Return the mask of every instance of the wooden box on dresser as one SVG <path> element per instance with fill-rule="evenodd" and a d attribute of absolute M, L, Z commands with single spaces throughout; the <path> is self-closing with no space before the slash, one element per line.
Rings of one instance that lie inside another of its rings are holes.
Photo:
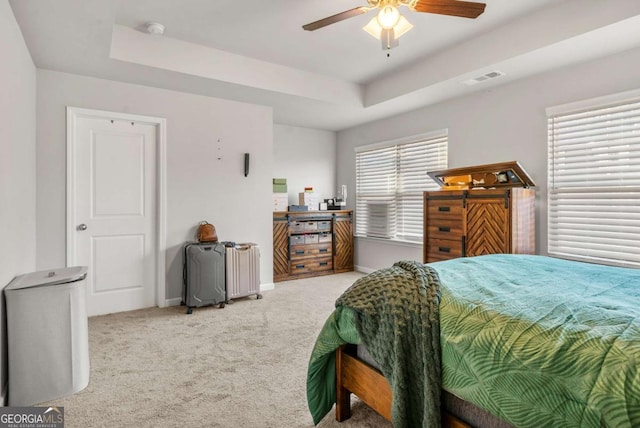
<path fill-rule="evenodd" d="M 273 265 L 275 282 L 313 276 L 345 272 L 354 270 L 353 227 L 353 220 L 352 211 L 348 210 L 330 211 L 273 212 Z"/>
<path fill-rule="evenodd" d="M 424 192 L 424 232 L 423 259 L 425 263 L 456 258 L 498 253 L 531 254 L 535 253 L 535 218 L 534 205 L 535 193 L 532 180 L 517 162 L 483 165 L 428 173 L 443 185 L 443 190 Z M 462 186 L 454 180 L 466 180 L 466 176 L 469 180 L 466 186 Z M 468 189 L 447 190 L 447 187 L 468 187 Z M 507 180 L 501 183 L 496 177 Z M 489 186 L 484 188 L 479 184 Z M 453 181 L 446 178 L 453 177 Z"/>

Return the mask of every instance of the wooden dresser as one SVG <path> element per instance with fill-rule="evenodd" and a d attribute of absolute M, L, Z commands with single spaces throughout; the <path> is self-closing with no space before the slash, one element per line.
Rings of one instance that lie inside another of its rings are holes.
<path fill-rule="evenodd" d="M 486 165 L 433 172 L 428 174 L 443 186 L 443 190 L 424 192 L 424 232 L 423 259 L 425 263 L 455 258 L 499 253 L 530 254 L 535 253 L 535 217 L 534 206 L 535 192 L 531 187 L 535 184 L 517 162 Z"/>
<path fill-rule="evenodd" d="M 273 239 L 274 253 L 273 257 L 274 281 L 276 282 L 298 278 L 352 271 L 354 270 L 353 225 L 352 210 L 338 210 L 340 211 L 273 212 Z"/>

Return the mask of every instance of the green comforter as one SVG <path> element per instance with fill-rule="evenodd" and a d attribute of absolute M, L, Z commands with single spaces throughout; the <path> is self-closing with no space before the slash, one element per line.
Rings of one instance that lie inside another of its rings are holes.
<path fill-rule="evenodd" d="M 568 261 L 540 256 L 510 255 L 491 255 L 471 258 L 463 258 L 429 264 L 437 271 L 441 281 L 440 332 L 442 351 L 442 388 L 483 408 L 518 427 L 640 427 L 640 270 L 619 268 Z M 307 383 L 309 407 L 316 422 L 328 411 L 327 402 L 335 399 L 335 384 L 332 353 L 341 342 L 360 344 L 352 311 L 337 307 L 323 328 L 310 359 Z"/>

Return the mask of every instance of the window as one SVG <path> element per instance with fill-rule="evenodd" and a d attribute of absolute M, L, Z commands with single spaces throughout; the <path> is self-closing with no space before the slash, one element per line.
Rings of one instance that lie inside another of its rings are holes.
<path fill-rule="evenodd" d="M 356 149 L 356 236 L 373 237 L 421 242 L 423 234 L 423 191 L 434 190 L 440 188 L 433 180 L 427 176 L 427 172 L 447 168 L 447 130 L 435 133 Z"/>
<path fill-rule="evenodd" d="M 606 264 L 640 266 L 640 164 L 640 90 L 587 102 L 548 109 L 548 145 L 549 149 L 548 182 L 548 254 L 556 256 Z"/>

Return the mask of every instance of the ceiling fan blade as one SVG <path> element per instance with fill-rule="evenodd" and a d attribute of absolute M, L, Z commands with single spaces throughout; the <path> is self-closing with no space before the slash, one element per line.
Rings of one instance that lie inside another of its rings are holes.
<path fill-rule="evenodd" d="M 485 11 L 486 4 L 482 3 L 471 2 L 455 0 L 418 0 L 413 7 L 413 11 L 438 14 L 469 18 L 476 18 Z"/>
<path fill-rule="evenodd" d="M 322 19 L 305 25 L 303 25 L 303 29 L 309 31 L 313 31 L 326 26 L 330 25 L 367 12 L 371 9 L 367 7 L 358 7 Z"/>

